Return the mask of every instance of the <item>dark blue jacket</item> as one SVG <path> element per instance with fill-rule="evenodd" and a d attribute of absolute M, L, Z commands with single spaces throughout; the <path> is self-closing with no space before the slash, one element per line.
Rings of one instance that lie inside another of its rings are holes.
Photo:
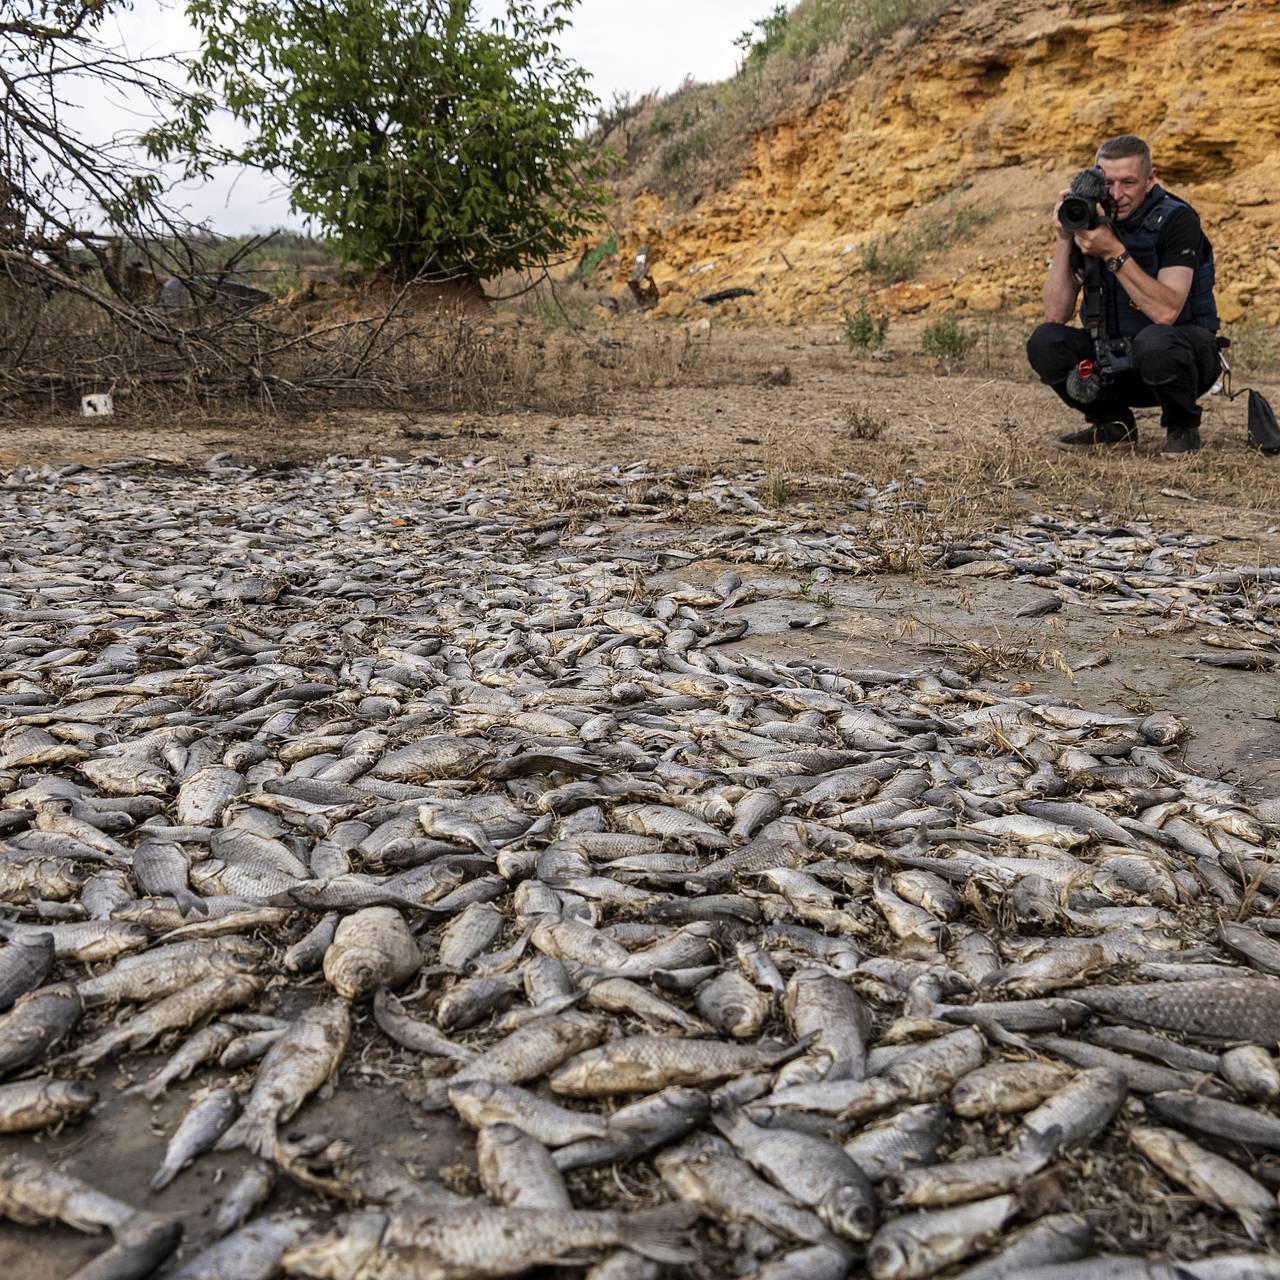
<path fill-rule="evenodd" d="M 1156 185 L 1132 218 L 1114 229 L 1137 265 L 1153 279 L 1157 277 L 1159 268 L 1157 246 L 1160 230 L 1177 209 L 1190 206 Z M 1215 332 L 1220 328 L 1214 296 L 1215 274 L 1212 246 L 1204 235 L 1200 264 L 1195 268 L 1191 287 L 1182 311 L 1173 323 L 1177 325 L 1197 325 Z M 1103 284 L 1108 293 L 1109 312 L 1113 319 L 1112 336 L 1132 338 L 1153 322 L 1133 304 L 1116 276 L 1104 271 Z"/>

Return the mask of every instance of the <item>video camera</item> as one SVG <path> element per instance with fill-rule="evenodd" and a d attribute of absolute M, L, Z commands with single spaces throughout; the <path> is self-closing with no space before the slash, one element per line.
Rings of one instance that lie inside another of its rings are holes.
<path fill-rule="evenodd" d="M 1115 203 L 1110 196 L 1105 176 L 1099 167 L 1092 167 L 1079 172 L 1073 177 L 1070 187 L 1071 194 L 1064 198 L 1059 206 L 1058 219 L 1063 229 L 1071 233 L 1096 229 L 1103 220 L 1098 217 L 1097 206 L 1101 203 L 1107 219 L 1114 220 L 1116 213 Z"/>
<path fill-rule="evenodd" d="M 1086 256 L 1081 317 L 1094 342 L 1095 359 L 1081 361 L 1068 377 L 1067 390 L 1073 400 L 1086 404 L 1095 401 L 1110 378 L 1133 368 L 1131 339 L 1112 337 L 1108 295 L 1102 276 L 1102 265 L 1098 257 Z M 1117 212 L 1114 200 L 1110 197 L 1105 176 L 1099 167 L 1091 167 L 1076 174 L 1071 183 L 1071 194 L 1063 199 L 1058 209 L 1058 220 L 1063 229 L 1071 233 L 1096 229 L 1104 220 L 1097 211 L 1101 205 L 1106 220 L 1114 220 Z"/>

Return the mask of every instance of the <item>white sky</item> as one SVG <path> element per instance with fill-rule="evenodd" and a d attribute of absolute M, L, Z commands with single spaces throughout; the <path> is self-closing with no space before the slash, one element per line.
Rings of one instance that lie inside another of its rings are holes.
<path fill-rule="evenodd" d="M 649 0 L 641 6 L 632 0 L 581 0 L 573 15 L 574 26 L 562 38 L 562 50 L 592 74 L 594 92 L 607 104 L 615 91 L 671 91 L 688 75 L 707 82 L 732 75 L 739 54 L 732 40 L 772 7 L 776 0 Z M 230 234 L 302 223 L 289 215 L 287 196 L 275 179 L 252 171 L 222 174 L 216 182 L 183 190 L 181 200 L 189 216 Z M 133 10 L 121 12 L 102 32 L 109 43 L 115 35 L 133 56 L 188 53 L 198 45 L 179 0 L 135 0 Z M 109 129 L 135 130 L 142 127 L 122 104 L 94 104 L 93 116 Z M 505 11 L 503 0 L 477 0 L 476 10 L 484 20 Z"/>

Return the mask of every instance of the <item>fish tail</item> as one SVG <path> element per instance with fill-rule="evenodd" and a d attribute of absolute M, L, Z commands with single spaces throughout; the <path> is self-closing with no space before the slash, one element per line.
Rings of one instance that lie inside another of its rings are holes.
<path fill-rule="evenodd" d="M 153 1193 L 158 1192 L 168 1186 L 174 1179 L 178 1171 L 166 1165 L 162 1165 L 153 1176 L 149 1183 L 150 1189 Z"/>
<path fill-rule="evenodd" d="M 683 1232 L 699 1214 L 698 1206 L 687 1202 L 660 1205 L 655 1208 L 624 1215 L 620 1229 L 620 1243 L 634 1252 L 661 1264 L 680 1265 L 693 1262 L 696 1254 L 683 1242 Z"/>
<path fill-rule="evenodd" d="M 770 1053 L 767 1060 L 767 1065 L 771 1067 L 779 1066 L 802 1056 L 809 1047 L 816 1039 L 819 1033 L 815 1030 L 809 1033 L 791 1045 L 780 1048 Z"/>
<path fill-rule="evenodd" d="M 216 1151 L 228 1151 L 243 1147 L 263 1159 L 270 1160 L 274 1157 L 278 1142 L 274 1118 L 247 1112 L 232 1124 L 214 1146 Z"/>

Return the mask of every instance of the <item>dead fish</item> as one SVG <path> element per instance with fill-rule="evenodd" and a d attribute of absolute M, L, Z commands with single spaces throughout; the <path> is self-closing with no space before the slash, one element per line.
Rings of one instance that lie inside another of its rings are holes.
<path fill-rule="evenodd" d="M 78 981 L 76 989 L 87 1009 L 122 1002 L 153 1000 L 181 991 L 200 979 L 216 974 L 246 973 L 255 970 L 266 953 L 266 947 L 253 939 L 233 935 L 228 937 L 175 942 L 122 958 L 100 975 Z"/>
<path fill-rule="evenodd" d="M 446 1032 L 464 1029 L 505 1008 L 512 1003 L 521 987 L 519 974 L 505 973 L 467 979 L 457 984 L 442 997 L 437 1007 L 436 1020 Z"/>
<path fill-rule="evenodd" d="M 565 1147 L 577 1141 L 605 1138 L 609 1131 L 605 1121 L 594 1113 L 568 1110 L 514 1085 L 485 1080 L 452 1083 L 447 1094 L 450 1104 L 461 1118 L 477 1130 L 486 1125 L 509 1124 L 517 1127 L 548 1147 Z"/>
<path fill-rule="evenodd" d="M 811 1208 L 834 1232 L 850 1240 L 863 1241 L 870 1239 L 878 1218 L 875 1195 L 863 1171 L 841 1147 L 822 1138 L 783 1128 L 773 1129 L 756 1126 L 743 1112 L 732 1110 L 714 1116 L 715 1125 L 742 1157 L 804 1206 Z"/>
<path fill-rule="evenodd" d="M 872 1026 L 870 1010 L 862 999 L 847 983 L 820 970 L 804 968 L 796 971 L 787 984 L 784 1005 L 789 1024 L 797 1039 L 811 1038 L 810 1046 L 804 1058 L 786 1067 L 779 1077 L 779 1084 L 799 1083 L 806 1079 L 861 1079 L 865 1073 L 867 1048 Z"/>
<path fill-rule="evenodd" d="M 697 990 L 696 1006 L 705 1019 L 723 1033 L 739 1039 L 751 1039 L 758 1035 L 770 1011 L 770 1000 L 737 971 L 726 970 Z"/>
<path fill-rule="evenodd" d="M 1155 1117 L 1184 1128 L 1251 1147 L 1267 1150 L 1280 1150 L 1280 1120 L 1258 1110 L 1225 1100 L 1204 1097 L 1189 1091 L 1179 1090 L 1153 1094 L 1144 1100 L 1147 1111 Z"/>
<path fill-rule="evenodd" d="M 1144 1156 L 1175 1181 L 1185 1186 L 1200 1200 L 1237 1214 L 1252 1239 L 1262 1239 L 1267 1222 L 1276 1214 L 1276 1201 L 1272 1193 L 1230 1161 L 1200 1147 L 1176 1131 L 1158 1127 L 1134 1127 L 1129 1134 L 1130 1141 Z"/>
<path fill-rule="evenodd" d="M 959 1079 L 951 1090 L 951 1104 L 957 1115 L 968 1117 L 1016 1113 L 1036 1106 L 1068 1081 L 1073 1073 L 1068 1069 L 1048 1063 L 1030 1061 L 1026 1062 L 1001 1062 L 980 1067 Z"/>
<path fill-rule="evenodd" d="M 753 1070 L 775 1066 L 803 1051 L 802 1045 L 768 1048 L 763 1046 L 727 1044 L 717 1040 L 633 1036 L 614 1040 L 602 1048 L 589 1050 L 570 1060 L 552 1074 L 548 1083 L 554 1092 L 579 1097 L 605 1096 L 618 1093 L 648 1092 L 672 1085 L 710 1085 Z"/>
<path fill-rule="evenodd" d="M 418 946 L 399 912 L 389 907 L 369 907 L 342 918 L 337 927 L 332 944 L 325 952 L 323 966 L 325 978 L 337 994 L 345 999 L 356 1002 L 367 998 L 380 988 L 401 986 L 417 973 L 422 963 Z"/>
<path fill-rule="evenodd" d="M 957 1280 L 1013 1280 L 1035 1272 L 1031 1269 L 1052 1265 L 1064 1266 L 1087 1257 L 1093 1249 L 1094 1229 L 1082 1214 L 1050 1214 L 1014 1234 L 1006 1245 L 993 1255 L 958 1274 Z"/>
<path fill-rule="evenodd" d="M 134 1280 L 151 1275 L 175 1252 L 183 1236 L 183 1225 L 181 1219 L 146 1213 L 139 1211 L 115 1232 L 113 1244 L 74 1273 L 68 1280 Z"/>
<path fill-rule="evenodd" d="M 505 924 L 503 914 L 490 903 L 473 903 L 447 924 L 441 934 L 439 948 L 439 962 L 447 971 L 457 973 L 465 972 L 472 961 L 479 955 L 488 950 L 501 935 Z"/>
<path fill-rule="evenodd" d="M 415 1052 L 465 1063 L 474 1060 L 476 1051 L 455 1043 L 429 1023 L 407 1016 L 401 1003 L 384 988 L 379 988 L 375 994 L 373 1004 L 374 1017 L 380 1029 L 396 1043 Z"/>
<path fill-rule="evenodd" d="M 0 1133 L 14 1133 L 33 1132 L 76 1119 L 88 1111 L 98 1099 L 98 1091 L 78 1081 L 37 1080 L 0 1085 Z"/>
<path fill-rule="evenodd" d="M 886 1181 L 884 1190 L 896 1203 L 920 1207 L 941 1207 L 969 1202 L 1015 1190 L 1047 1165 L 1053 1157 L 1059 1143 L 1057 1130 L 1047 1134 L 1032 1133 L 1021 1136 L 1010 1149 L 987 1156 L 942 1162 L 923 1168 L 908 1170 Z"/>
<path fill-rule="evenodd" d="M 81 1232 L 92 1233 L 105 1229 L 118 1233 L 135 1214 L 134 1208 L 72 1176 L 36 1160 L 12 1155 L 0 1159 L 0 1215 L 23 1225 L 33 1225 L 49 1221 L 59 1221 Z"/>
<path fill-rule="evenodd" d="M 1034 1041 L 1037 1048 L 1085 1068 L 1105 1068 L 1113 1072 L 1132 1091 L 1144 1094 L 1195 1087 L 1201 1083 L 1194 1075 L 1155 1064 L 1084 1041 L 1054 1036 L 1041 1036 Z"/>
<path fill-rule="evenodd" d="M 121 1025 L 103 1033 L 77 1050 L 76 1057 L 81 1066 L 90 1066 L 124 1049 L 136 1050 L 144 1047 L 167 1031 L 190 1025 L 204 1016 L 244 1005 L 262 990 L 264 981 L 251 973 L 216 974 L 202 979 L 153 1003 Z"/>
<path fill-rule="evenodd" d="M 363 1255 L 362 1262 L 376 1259 L 370 1272 L 390 1280 L 410 1280 L 415 1276 L 459 1274 L 502 1275 L 620 1245 L 667 1265 L 682 1265 L 693 1258 L 680 1237 L 696 1211 L 686 1204 L 670 1204 L 630 1213 L 459 1206 L 446 1217 L 434 1216 L 406 1220 L 390 1219 L 384 1239 Z M 285 1271 L 300 1275 L 329 1275 L 325 1263 L 342 1245 L 323 1239 L 316 1244 L 290 1248 L 282 1258 Z"/>
<path fill-rule="evenodd" d="M 50 934 L 35 933 L 11 940 L 0 949 L 0 1014 L 9 1009 L 19 997 L 40 986 L 48 975 L 54 959 L 54 941 Z"/>
<path fill-rule="evenodd" d="M 1250 979 L 1216 979 L 1168 983 L 1131 984 L 1070 990 L 1069 998 L 1110 1017 L 1173 1031 L 1195 1040 L 1214 1042 L 1248 1041 L 1256 1044 L 1280 1041 L 1280 980 L 1258 978 Z"/>
<path fill-rule="evenodd" d="M 287 1033 L 268 1050 L 258 1070 L 240 1118 L 217 1140 L 216 1149 L 222 1151 L 244 1146 L 263 1159 L 273 1159 L 277 1143 L 277 1124 L 291 1119 L 312 1092 L 331 1088 L 345 1053 L 350 1033 L 350 1005 L 339 998 L 309 1009 L 292 1022 Z"/>
<path fill-rule="evenodd" d="M 477 1165 L 481 1181 L 491 1198 L 499 1204 L 517 1208 L 542 1209 L 553 1212 L 572 1210 L 573 1205 L 563 1179 L 546 1147 L 516 1125 L 505 1123 L 483 1125 L 477 1133 Z"/>
<path fill-rule="evenodd" d="M 618 1108 L 609 1118 L 603 1134 L 590 1136 L 562 1146 L 554 1154 L 554 1161 L 561 1171 L 628 1161 L 686 1135 L 705 1120 L 711 1105 L 708 1095 L 699 1090 L 673 1086 Z"/>
<path fill-rule="evenodd" d="M 0 1017 L 0 1079 L 40 1061 L 68 1035 L 78 1022 L 82 1013 L 82 1003 L 73 986 L 64 983 L 36 989 L 19 998 L 8 1012 Z"/>
<path fill-rule="evenodd" d="M 431 1082 L 427 1101 L 443 1106 L 448 1089 L 464 1081 L 486 1080 L 514 1084 L 540 1078 L 591 1046 L 598 1044 L 608 1031 L 604 1020 L 576 1013 L 540 1018 L 512 1032 L 459 1069 L 449 1081 Z"/>
<path fill-rule="evenodd" d="M 947 1107 L 936 1104 L 922 1104 L 905 1108 L 882 1120 L 865 1127 L 843 1144 L 845 1151 L 863 1171 L 870 1182 L 878 1183 L 909 1168 L 933 1163 L 946 1131 L 948 1116 Z"/>
<path fill-rule="evenodd" d="M 1226 1049 L 1221 1056 L 1219 1072 L 1243 1096 L 1270 1102 L 1280 1095 L 1280 1072 L 1269 1052 L 1261 1046 L 1249 1045 Z"/>
<path fill-rule="evenodd" d="M 172 1274 L 171 1280 L 223 1280 L 233 1276 L 240 1280 L 270 1280 L 279 1274 L 282 1260 L 290 1249 L 312 1229 L 312 1220 L 299 1216 L 273 1215 L 254 1219 L 185 1261 Z"/>
<path fill-rule="evenodd" d="M 214 1232 L 221 1236 L 235 1230 L 249 1220 L 253 1215 L 268 1199 L 276 1183 L 276 1173 L 273 1166 L 263 1161 L 256 1161 L 245 1168 L 219 1202 L 214 1221 Z"/>
<path fill-rule="evenodd" d="M 439 778 L 464 777 L 474 772 L 492 753 L 483 739 L 438 735 L 424 738 L 388 752 L 381 757 L 371 771 L 372 777 L 394 781 L 426 781 Z"/>
<path fill-rule="evenodd" d="M 703 1205 L 712 1216 L 730 1221 L 754 1223 L 783 1237 L 815 1244 L 826 1243 L 838 1248 L 838 1243 L 815 1214 L 802 1208 L 789 1195 L 757 1176 L 747 1163 L 736 1156 L 724 1140 L 702 1136 L 663 1151 L 654 1162 L 664 1184 L 681 1200 Z"/>
<path fill-rule="evenodd" d="M 217 1059 L 237 1035 L 236 1029 L 228 1024 L 215 1021 L 192 1035 L 177 1049 L 167 1063 L 160 1067 L 140 1089 L 143 1095 L 154 1102 L 173 1081 L 187 1078 L 193 1071 L 206 1062 Z"/>
<path fill-rule="evenodd" d="M 210 1149 L 234 1121 L 239 1111 L 239 1100 L 232 1090 L 223 1088 L 209 1091 L 196 1099 L 182 1118 L 169 1142 L 161 1165 L 150 1181 L 151 1191 L 156 1192 L 169 1185 L 185 1167 Z"/>
<path fill-rule="evenodd" d="M 910 1214 L 896 1218 L 880 1228 L 868 1246 L 867 1267 L 873 1280 L 916 1280 L 934 1275 L 946 1267 L 988 1247 L 1001 1233 L 1005 1225 L 1017 1210 L 1017 1198 L 1012 1195 L 1003 1195 L 950 1209 Z"/>

